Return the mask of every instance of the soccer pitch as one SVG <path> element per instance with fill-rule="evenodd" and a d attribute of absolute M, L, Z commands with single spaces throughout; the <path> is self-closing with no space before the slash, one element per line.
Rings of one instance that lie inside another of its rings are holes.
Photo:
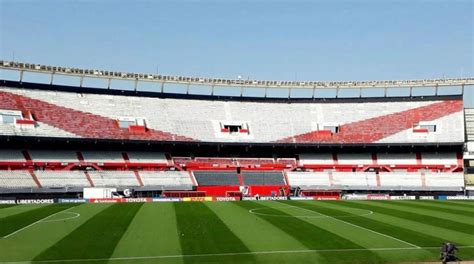
<path fill-rule="evenodd" d="M 23 205 L 0 205 L 0 243 L 0 263 L 7 263 L 384 263 L 434 261 L 438 260 L 440 244 L 445 241 L 455 242 L 460 248 L 459 256 L 464 260 L 474 260 L 474 203 L 467 201 L 243 201 L 239 202 L 194 202 L 87 204 Z"/>

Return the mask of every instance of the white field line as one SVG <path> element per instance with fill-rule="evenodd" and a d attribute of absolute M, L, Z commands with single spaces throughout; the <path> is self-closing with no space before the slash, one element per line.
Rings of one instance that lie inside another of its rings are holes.
<path fill-rule="evenodd" d="M 5 239 L 18 233 L 24 230 L 41 222 L 53 216 L 71 209 L 75 207 L 74 205 L 73 207 L 67 208 L 58 212 L 55 213 L 47 216 L 29 225 L 19 229 L 3 237 Z"/>
<path fill-rule="evenodd" d="M 327 217 L 333 220 L 341 222 L 354 227 L 358 228 L 377 234 L 403 243 L 411 246 L 415 248 L 420 248 L 420 247 L 416 245 L 400 239 L 381 233 L 364 227 L 344 221 L 334 217 L 327 215 L 305 208 L 296 206 L 288 205 L 289 207 L 293 207 L 298 208 L 316 213 Z"/>
<path fill-rule="evenodd" d="M 415 248 L 411 247 L 412 248 L 370 248 L 336 249 L 325 249 L 291 250 L 269 251 L 242 252 L 226 253 L 202 254 L 176 255 L 167 255 L 145 256 L 118 257 L 106 258 L 71 259 L 57 259 L 53 260 L 31 261 L 0 262 L 0 264 L 23 264 L 46 263 L 75 262 L 90 262 L 113 261 L 142 260 L 162 259 L 179 258 L 206 257 L 234 256 L 245 255 L 260 255 L 283 254 L 313 253 L 324 252 L 347 252 L 370 251 L 396 251 L 436 249 L 440 249 L 440 247 L 419 247 Z M 474 245 L 470 246 L 456 246 L 459 248 L 474 248 Z"/>

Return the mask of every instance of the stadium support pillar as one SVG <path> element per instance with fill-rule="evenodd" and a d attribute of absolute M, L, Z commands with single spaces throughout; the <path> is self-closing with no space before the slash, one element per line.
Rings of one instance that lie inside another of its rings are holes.
<path fill-rule="evenodd" d="M 189 82 L 186 87 L 186 95 L 189 95 Z"/>
<path fill-rule="evenodd" d="M 164 93 L 164 82 L 162 82 L 161 85 L 161 93 Z"/>
<path fill-rule="evenodd" d="M 435 88 L 435 96 L 438 96 L 438 85 L 436 85 Z"/>
<path fill-rule="evenodd" d="M 24 71 L 20 71 L 20 77 L 19 82 L 22 83 L 22 82 Z"/>
<path fill-rule="evenodd" d="M 384 87 L 384 97 L 387 97 L 388 92 L 388 88 L 386 87 Z"/>
<path fill-rule="evenodd" d="M 107 89 L 110 89 L 111 85 L 111 78 L 109 78 L 108 81 Z"/>
<path fill-rule="evenodd" d="M 50 85 L 54 84 L 53 83 L 54 77 L 54 73 L 51 73 L 50 80 Z"/>
<path fill-rule="evenodd" d="M 84 76 L 81 76 L 80 79 L 80 86 L 82 89 L 83 84 Z"/>
<path fill-rule="evenodd" d="M 288 90 L 288 99 L 292 98 L 291 97 L 291 93 L 292 89 L 290 87 Z"/>
<path fill-rule="evenodd" d="M 409 94 L 410 97 L 412 97 L 413 87 L 410 87 Z"/>
<path fill-rule="evenodd" d="M 138 86 L 138 79 L 139 78 L 135 79 L 134 86 L 134 90 L 136 93 Z"/>
<path fill-rule="evenodd" d="M 312 99 L 316 98 L 315 97 L 316 87 L 313 87 L 312 95 Z"/>
<path fill-rule="evenodd" d="M 267 96 L 267 87 L 265 87 L 264 94 L 264 98 L 268 97 Z"/>
<path fill-rule="evenodd" d="M 337 86 L 336 91 L 336 98 L 339 98 L 339 86 Z"/>
<path fill-rule="evenodd" d="M 362 98 L 362 88 L 359 88 L 359 98 Z"/>
<path fill-rule="evenodd" d="M 240 90 L 240 97 L 243 97 L 243 87 L 241 87 Z"/>
<path fill-rule="evenodd" d="M 214 94 L 214 85 L 212 85 L 211 88 L 211 96 L 215 95 Z"/>

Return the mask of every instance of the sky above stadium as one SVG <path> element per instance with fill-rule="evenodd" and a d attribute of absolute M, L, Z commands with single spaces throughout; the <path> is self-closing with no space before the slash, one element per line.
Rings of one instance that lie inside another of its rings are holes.
<path fill-rule="evenodd" d="M 2 59 L 55 65 L 123 71 L 211 77 L 290 80 L 343 80 L 418 79 L 474 76 L 473 4 L 470 0 L 432 1 L 374 1 L 236 1 L 120 1 L 0 0 L 0 53 Z M 466 89 L 466 106 L 474 107 L 474 88 Z"/>

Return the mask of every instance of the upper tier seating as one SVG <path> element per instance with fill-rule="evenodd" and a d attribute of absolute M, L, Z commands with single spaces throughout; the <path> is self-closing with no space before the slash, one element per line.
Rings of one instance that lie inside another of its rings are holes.
<path fill-rule="evenodd" d="M 83 171 L 35 171 L 35 175 L 36 175 L 43 188 L 66 187 L 91 187 L 91 186 L 86 177 Z"/>
<path fill-rule="evenodd" d="M 94 94 L 0 87 L 0 109 L 18 110 L 18 101 L 36 117 L 38 125 L 32 129 L 22 129 L 12 124 L 0 124 L 0 134 L 5 135 L 73 137 L 140 140 L 266 143 L 274 142 L 291 143 L 400 143 L 421 143 L 464 142 L 463 100 L 369 102 L 313 102 L 282 105 L 276 102 L 257 102 L 163 98 Z M 119 117 L 140 118 L 146 120 L 147 132 L 136 134 L 116 125 Z M 420 135 L 413 133 L 413 126 L 420 121 L 429 121 L 441 127 L 434 133 Z M 338 124 L 341 128 L 339 132 L 327 137 L 319 135 L 318 129 L 328 123 Z M 222 132 L 222 126 L 226 124 L 239 124 L 248 131 L 241 133 Z M 160 114 L 156 114 L 156 109 L 160 109 Z"/>
<path fill-rule="evenodd" d="M 194 171 L 193 174 L 195 178 L 197 181 L 198 185 L 205 186 L 226 186 L 224 185 L 238 186 L 240 185 L 236 172 L 209 171 Z"/>
<path fill-rule="evenodd" d="M 133 171 L 91 171 L 87 174 L 89 174 L 93 182 L 95 187 L 111 187 L 124 186 L 124 187 L 128 186 L 132 187 L 133 186 L 141 186 L 137 179 Z"/>
<path fill-rule="evenodd" d="M 192 181 L 188 172 L 182 171 L 140 171 L 139 174 L 145 186 L 160 186 L 168 190 L 191 190 L 193 185 Z"/>
<path fill-rule="evenodd" d="M 6 171 L 0 170 L 0 189 L 5 188 L 9 189 L 22 188 L 37 188 L 37 185 L 28 171 Z"/>
<path fill-rule="evenodd" d="M 284 179 L 283 175 L 281 171 L 277 171 L 271 172 L 272 171 L 264 172 L 243 171 L 241 174 L 243 181 L 245 185 L 286 185 Z"/>

